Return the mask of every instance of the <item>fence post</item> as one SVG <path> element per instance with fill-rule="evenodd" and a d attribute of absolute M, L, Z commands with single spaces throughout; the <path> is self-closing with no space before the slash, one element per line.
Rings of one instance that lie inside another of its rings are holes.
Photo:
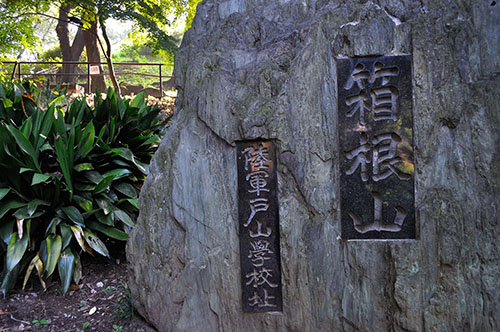
<path fill-rule="evenodd" d="M 21 82 L 21 62 L 19 62 L 18 65 L 18 77 Z"/>
<path fill-rule="evenodd" d="M 159 64 L 159 73 L 160 89 L 160 100 L 163 96 L 163 92 L 162 75 L 162 64 Z"/>
<path fill-rule="evenodd" d="M 87 64 L 87 93 L 89 94 L 91 93 L 90 88 L 91 84 L 90 79 L 90 65 L 88 61 Z"/>

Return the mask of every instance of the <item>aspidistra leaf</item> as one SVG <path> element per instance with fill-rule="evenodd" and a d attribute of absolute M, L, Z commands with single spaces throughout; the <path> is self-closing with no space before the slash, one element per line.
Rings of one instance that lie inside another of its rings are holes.
<path fill-rule="evenodd" d="M 28 242 L 28 236 L 23 236 L 20 240 L 18 237 L 18 233 L 14 232 L 10 240 L 7 248 L 6 265 L 6 273 L 10 272 L 21 260 L 27 248 Z"/>
<path fill-rule="evenodd" d="M 93 233 L 89 230 L 87 228 L 84 232 L 84 236 L 86 241 L 88 244 L 92 249 L 100 254 L 109 258 L 109 254 L 108 250 L 103 242 Z"/>
<path fill-rule="evenodd" d="M 75 257 L 73 253 L 70 248 L 66 248 L 62 253 L 59 259 L 58 266 L 58 270 L 60 278 L 62 283 L 63 289 L 63 293 L 66 293 L 70 285 L 73 275 L 74 269 Z"/>
<path fill-rule="evenodd" d="M 84 226 L 84 219 L 81 213 L 80 212 L 76 207 L 72 206 L 65 206 L 67 207 L 63 207 L 62 209 L 64 212 L 69 218 L 72 221 L 76 224 L 82 226 Z"/>

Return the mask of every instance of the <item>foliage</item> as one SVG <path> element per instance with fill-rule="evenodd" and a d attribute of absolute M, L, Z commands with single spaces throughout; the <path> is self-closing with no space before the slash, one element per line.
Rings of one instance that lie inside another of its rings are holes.
<path fill-rule="evenodd" d="M 24 13 L 38 11 L 43 12 L 48 9 L 50 0 L 10 0 L 5 2 L 0 3 L 0 41 L 0 53 L 7 53 L 20 52 L 26 49 L 34 49 L 37 45 L 37 39 L 35 35 L 35 24 L 41 20 L 40 16 L 32 15 L 19 15 L 20 11 Z"/>
<path fill-rule="evenodd" d="M 41 283 L 45 287 L 45 280 L 57 270 L 65 293 L 72 281 L 77 282 L 81 275 L 80 253 L 84 251 L 110 257 L 105 242 L 107 238 L 123 241 L 128 238 L 127 232 L 133 226 L 137 213 L 137 198 L 143 180 L 148 172 L 148 164 L 160 139 L 165 122 L 159 121 L 162 115 L 156 107 L 147 106 L 142 93 L 131 101 L 122 99 L 110 88 L 105 99 L 97 95 L 94 99 L 94 108 L 89 107 L 85 99 L 68 102 L 68 96 L 45 92 L 37 94 L 32 85 L 10 84 L 0 84 L 0 203 L 0 259 L 4 262 L 0 288 L 5 295 L 14 285 L 18 277 L 24 273 L 24 286 L 35 268 Z M 46 109 L 41 109 L 34 99 L 46 100 Z"/>
<path fill-rule="evenodd" d="M 62 54 L 61 50 L 60 45 L 56 45 L 52 47 L 45 50 L 39 54 L 38 59 L 41 61 L 62 61 Z"/>

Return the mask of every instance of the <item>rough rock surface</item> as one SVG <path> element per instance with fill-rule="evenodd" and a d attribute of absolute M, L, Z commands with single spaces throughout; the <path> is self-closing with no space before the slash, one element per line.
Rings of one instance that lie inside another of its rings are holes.
<path fill-rule="evenodd" d="M 188 31 L 176 59 L 175 73 L 179 94 L 175 119 L 154 158 L 141 194 L 139 222 L 130 235 L 127 249 L 131 293 L 138 311 L 161 331 L 500 331 L 500 5 L 488 0 L 383 0 L 305 1 L 205 0 L 199 6 L 193 27 Z M 404 53 L 413 55 L 413 93 L 418 239 L 411 241 L 367 241 L 347 242 L 340 240 L 336 84 L 336 56 L 392 55 Z M 272 137 L 277 142 L 283 294 L 283 314 L 243 314 L 241 310 L 238 231 L 235 140 Z"/>

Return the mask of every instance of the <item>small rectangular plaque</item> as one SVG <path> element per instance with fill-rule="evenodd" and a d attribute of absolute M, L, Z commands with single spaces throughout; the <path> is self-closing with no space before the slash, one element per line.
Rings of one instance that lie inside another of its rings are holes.
<path fill-rule="evenodd" d="M 338 114 L 340 153 L 340 196 L 343 239 L 415 239 L 416 233 L 414 198 L 413 129 L 411 66 L 411 56 L 406 55 L 360 58 L 346 58 L 337 60 L 338 90 Z"/>
<path fill-rule="evenodd" d="M 272 141 L 246 141 L 237 143 L 238 197 L 240 253 L 241 277 L 243 312 L 259 312 L 282 311 L 281 267 L 280 262 L 279 231 L 279 219 L 275 149 Z"/>
<path fill-rule="evenodd" d="M 90 66 L 90 75 L 96 75 L 100 74 L 100 70 L 99 66 Z"/>

